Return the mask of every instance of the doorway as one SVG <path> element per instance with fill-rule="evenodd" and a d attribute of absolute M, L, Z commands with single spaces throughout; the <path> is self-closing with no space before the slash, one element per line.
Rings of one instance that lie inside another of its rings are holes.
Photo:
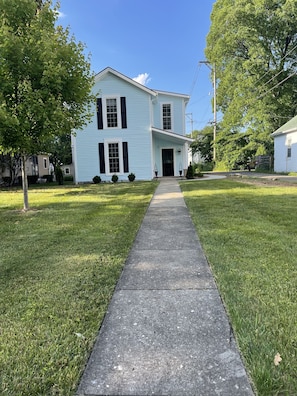
<path fill-rule="evenodd" d="M 174 176 L 174 166 L 173 153 L 173 149 L 162 149 L 162 160 L 163 176 Z"/>

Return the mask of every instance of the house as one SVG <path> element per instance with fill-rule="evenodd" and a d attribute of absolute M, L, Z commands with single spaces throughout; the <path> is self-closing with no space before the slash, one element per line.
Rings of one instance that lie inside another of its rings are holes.
<path fill-rule="evenodd" d="M 129 173 L 134 173 L 137 180 L 150 180 L 156 176 L 178 176 L 185 173 L 188 166 L 189 145 L 193 140 L 185 136 L 185 110 L 189 99 L 189 95 L 153 90 L 147 87 L 109 67 L 96 75 L 93 91 L 97 98 L 97 102 L 94 106 L 94 113 L 91 121 L 84 130 L 79 130 L 72 136 L 72 142 L 75 182 L 79 183 L 92 181 L 93 177 L 99 175 L 102 181 L 110 181 L 112 176 L 116 174 L 120 181 L 127 181 Z"/>
<path fill-rule="evenodd" d="M 14 184 L 20 183 L 21 171 L 21 161 L 19 156 L 2 155 L 2 153 L 0 161 L 0 182 L 2 178 L 5 183 Z M 48 154 L 39 154 L 37 155 L 33 155 L 28 158 L 25 163 L 26 169 L 26 173 L 30 182 L 35 184 L 38 178 L 51 173 L 51 166 Z"/>
<path fill-rule="evenodd" d="M 297 116 L 296 116 L 290 120 L 270 135 L 274 138 L 274 172 L 297 172 Z"/>

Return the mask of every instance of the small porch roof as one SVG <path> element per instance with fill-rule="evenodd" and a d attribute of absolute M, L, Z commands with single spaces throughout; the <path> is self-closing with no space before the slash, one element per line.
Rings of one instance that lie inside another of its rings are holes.
<path fill-rule="evenodd" d="M 152 134 L 166 139 L 167 140 L 176 144 L 182 144 L 187 143 L 191 144 L 194 140 L 194 139 L 166 130 L 161 129 L 153 127 L 152 128 Z"/>

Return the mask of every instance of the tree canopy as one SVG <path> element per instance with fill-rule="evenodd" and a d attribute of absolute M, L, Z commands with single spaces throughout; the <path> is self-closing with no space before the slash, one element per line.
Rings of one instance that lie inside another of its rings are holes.
<path fill-rule="evenodd" d="M 273 153 L 273 144 L 270 134 L 296 114 L 297 88 L 296 68 L 297 64 L 297 30 L 296 26 L 297 4 L 296 0 L 217 0 L 214 5 L 211 16 L 211 26 L 207 38 L 207 46 L 205 52 L 208 61 L 216 68 L 217 82 L 217 109 L 223 116 L 220 126 L 220 131 L 216 143 L 218 162 L 229 168 L 233 166 L 236 161 L 256 155 Z"/>
<path fill-rule="evenodd" d="M 61 135 L 70 134 L 73 129 L 81 128 L 90 118 L 90 107 L 94 100 L 91 91 L 93 84 L 93 76 L 90 70 L 90 64 L 84 53 L 84 44 L 76 42 L 74 37 L 69 35 L 69 29 L 63 29 L 57 22 L 58 14 L 57 9 L 50 0 L 45 2 L 34 0 L 0 0 L 0 13 L 1 17 L 0 32 L 0 150 L 5 153 L 17 153 L 22 156 L 23 164 L 27 156 L 47 150 L 47 145 Z M 28 209 L 28 199 L 26 195 L 26 176 L 23 174 L 24 204 L 24 209 Z"/>

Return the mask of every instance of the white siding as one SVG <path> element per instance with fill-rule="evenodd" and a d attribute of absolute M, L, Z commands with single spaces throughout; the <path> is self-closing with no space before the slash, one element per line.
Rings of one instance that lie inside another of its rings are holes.
<path fill-rule="evenodd" d="M 274 172 L 297 172 L 297 132 L 292 132 L 290 133 L 284 133 L 280 135 L 274 137 Z M 289 146 L 291 149 L 291 157 L 288 157 L 288 150 Z"/>

